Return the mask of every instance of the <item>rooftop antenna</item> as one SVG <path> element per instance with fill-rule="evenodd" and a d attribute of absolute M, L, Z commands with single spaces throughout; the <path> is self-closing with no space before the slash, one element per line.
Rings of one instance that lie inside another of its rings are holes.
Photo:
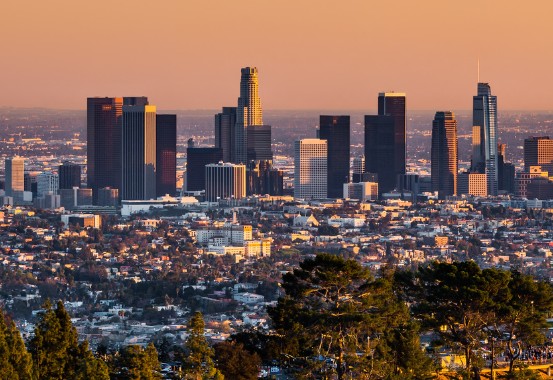
<path fill-rule="evenodd" d="M 479 56 L 477 62 L 477 77 L 478 83 L 480 83 L 480 79 L 479 64 Z"/>

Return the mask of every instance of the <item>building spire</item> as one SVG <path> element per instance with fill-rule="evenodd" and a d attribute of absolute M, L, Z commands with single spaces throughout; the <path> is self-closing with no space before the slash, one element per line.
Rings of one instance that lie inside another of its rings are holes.
<path fill-rule="evenodd" d="M 479 58 L 478 56 L 477 63 L 477 78 L 479 84 L 480 82 L 480 77 L 479 62 Z"/>

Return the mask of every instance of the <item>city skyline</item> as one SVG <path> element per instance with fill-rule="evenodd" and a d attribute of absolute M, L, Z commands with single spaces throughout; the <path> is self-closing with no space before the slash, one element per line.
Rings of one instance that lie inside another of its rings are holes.
<path fill-rule="evenodd" d="M 551 110 L 550 89 L 553 85 L 549 64 L 553 54 L 543 46 L 542 36 L 551 35 L 552 27 L 547 17 L 553 8 L 549 0 L 534 1 L 532 8 L 513 1 L 480 1 L 448 2 L 429 0 L 404 4 L 360 2 L 343 4 L 305 0 L 300 4 L 289 1 L 252 6 L 252 1 L 237 0 L 231 4 L 219 0 L 212 3 L 170 2 L 159 7 L 142 1 L 134 2 L 129 16 L 129 1 L 106 5 L 75 4 L 57 1 L 47 3 L 35 2 L 30 7 L 14 2 L 6 4 L 5 13 L 12 15 L 0 27 L 4 57 L 0 74 L 3 90 L 0 99 L 1 106 L 81 109 L 83 97 L 107 94 L 147 94 L 155 104 L 164 104 L 164 110 L 185 109 L 217 109 L 237 98 L 236 67 L 259 67 L 265 109 L 363 109 L 372 103 L 370 93 L 394 90 L 408 93 L 412 110 L 462 110 L 471 108 L 470 101 L 477 75 L 476 62 L 480 56 L 482 81 L 492 83 L 503 110 Z M 130 54 L 145 43 L 167 53 L 161 62 L 153 55 L 137 60 Z M 436 47 L 449 46 L 455 51 L 455 59 L 435 56 Z M 118 37 L 133 28 L 133 39 L 126 39 L 124 50 Z M 335 57 L 320 59 L 320 51 L 333 51 Z M 334 28 L 327 28 L 321 20 L 333 20 Z M 237 43 L 247 34 L 249 43 Z"/>

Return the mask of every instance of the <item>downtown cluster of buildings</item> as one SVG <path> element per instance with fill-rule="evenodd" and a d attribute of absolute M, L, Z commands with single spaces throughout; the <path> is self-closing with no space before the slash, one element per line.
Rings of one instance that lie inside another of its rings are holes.
<path fill-rule="evenodd" d="M 404 93 L 387 92 L 378 94 L 377 114 L 364 116 L 364 156 L 352 157 L 350 115 L 320 115 L 318 127 L 313 131 L 314 137 L 294 141 L 293 171 L 287 173 L 273 165 L 271 126 L 264 124 L 258 85 L 258 70 L 254 66 L 241 69 L 240 94 L 236 107 L 223 107 L 221 112 L 215 115 L 214 147 L 198 147 L 190 138 L 186 154 L 186 169 L 182 189 L 177 189 L 177 115 L 158 114 L 146 97 L 88 98 L 87 103 L 87 142 L 86 189 L 82 181 L 81 165 L 67 161 L 59 166 L 57 172 L 25 173 L 23 158 L 8 158 L 5 163 L 5 181 L 4 204 L 33 204 L 41 208 L 73 210 L 84 212 L 115 212 L 120 206 L 125 215 L 155 207 L 239 200 L 252 196 L 293 197 L 297 199 L 352 199 L 361 201 L 381 199 L 401 199 L 411 201 L 424 201 L 430 199 L 461 199 L 466 196 L 498 196 L 510 194 L 516 197 L 546 199 L 553 198 L 553 182 L 548 178 L 553 166 L 553 141 L 546 137 L 530 137 L 524 141 L 524 169 L 516 173 L 515 165 L 505 161 L 506 144 L 498 144 L 497 101 L 488 83 L 478 83 L 477 94 L 473 97 L 471 162 L 468 170 L 459 170 L 457 123 L 454 113 L 450 111 L 437 112 L 432 123 L 431 150 L 431 176 L 406 171 L 406 97 Z M 283 186 L 288 174 L 293 188 Z"/>

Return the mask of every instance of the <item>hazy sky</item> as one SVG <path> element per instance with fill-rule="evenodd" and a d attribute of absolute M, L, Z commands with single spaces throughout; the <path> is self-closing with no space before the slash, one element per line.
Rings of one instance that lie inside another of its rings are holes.
<path fill-rule="evenodd" d="M 378 91 L 407 92 L 409 109 L 447 110 L 470 109 L 476 89 L 476 61 L 480 56 L 481 80 L 491 83 L 493 94 L 498 95 L 498 109 L 553 109 L 553 0 L 250 0 L 11 0 L 2 2 L 0 29 L 0 106 L 85 109 L 87 96 L 120 96 L 147 95 L 158 109 L 213 109 L 236 105 L 239 89 L 240 67 L 258 66 L 261 103 L 264 109 L 375 109 Z"/>

